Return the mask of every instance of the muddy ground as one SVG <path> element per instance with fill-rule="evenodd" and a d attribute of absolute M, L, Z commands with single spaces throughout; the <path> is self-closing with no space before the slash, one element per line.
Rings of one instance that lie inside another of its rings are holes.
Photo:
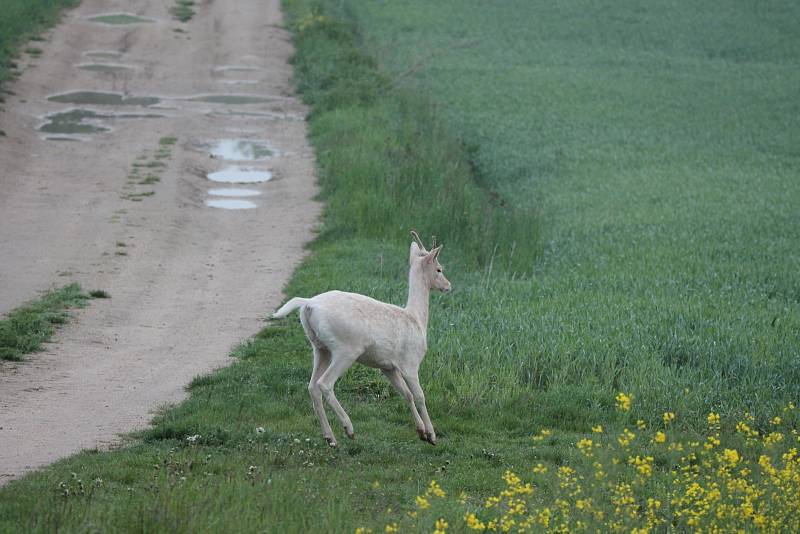
<path fill-rule="evenodd" d="M 106 289 L 113 298 L 92 300 L 43 352 L 31 355 L 22 364 L 0 363 L 0 483 L 84 448 L 101 448 L 119 442 L 119 434 L 144 427 L 159 407 L 182 399 L 189 379 L 230 362 L 230 348 L 263 326 L 263 318 L 281 302 L 281 288 L 302 256 L 320 209 L 314 197 L 313 155 L 306 139 L 305 109 L 291 91 L 289 59 L 292 50 L 277 0 L 207 0 L 196 3 L 196 15 L 186 24 L 170 18 L 170 2 L 147 0 L 85 0 L 37 45 L 44 53 L 22 60 L 23 71 L 0 117 L 0 208 L 0 315 L 47 289 L 78 280 L 85 289 Z M 92 20 L 94 16 L 124 12 L 145 21 L 124 17 Z M 251 183 L 237 184 L 212 182 L 208 176 L 224 179 Z M 111 94 L 72 94 L 81 90 Z"/>

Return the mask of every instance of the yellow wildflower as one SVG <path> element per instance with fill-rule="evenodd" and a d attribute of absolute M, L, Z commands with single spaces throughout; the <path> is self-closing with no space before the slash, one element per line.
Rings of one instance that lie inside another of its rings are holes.
<path fill-rule="evenodd" d="M 592 455 L 592 449 L 594 445 L 592 440 L 587 438 L 582 438 L 584 439 L 579 440 L 576 446 L 581 452 L 583 454 L 588 457 Z"/>
<path fill-rule="evenodd" d="M 551 519 L 552 513 L 549 507 L 546 507 L 537 513 L 537 522 L 541 525 L 546 528 L 550 526 Z"/>
<path fill-rule="evenodd" d="M 593 433 L 603 433 L 604 430 L 603 429 L 602 425 L 596 425 L 598 426 L 593 426 L 591 429 Z"/>
<path fill-rule="evenodd" d="M 652 475 L 652 464 L 655 459 L 651 456 L 647 456 L 643 458 L 638 455 L 637 456 L 628 458 L 628 464 L 634 466 L 638 474 L 643 476 L 648 477 Z"/>
<path fill-rule="evenodd" d="M 433 534 L 445 534 L 446 531 L 449 525 L 447 521 L 443 518 L 441 518 L 436 520 L 435 525 L 435 529 Z"/>
<path fill-rule="evenodd" d="M 626 447 L 630 445 L 630 444 L 636 436 L 629 429 L 625 428 L 618 438 L 617 440 L 622 447 Z"/>
<path fill-rule="evenodd" d="M 617 408 L 623 411 L 629 411 L 631 406 L 631 402 L 633 397 L 620 391 L 616 397 Z"/>
<path fill-rule="evenodd" d="M 464 517 L 467 527 L 473 530 L 484 530 L 486 527 L 484 523 L 480 521 L 474 513 L 467 513 Z"/>
<path fill-rule="evenodd" d="M 430 507 L 430 503 L 426 497 L 424 496 L 417 496 L 416 498 L 416 502 L 417 506 L 421 509 L 426 509 Z"/>
<path fill-rule="evenodd" d="M 396 522 L 385 526 L 385 532 L 388 534 L 399 532 L 399 527 L 397 523 Z"/>
<path fill-rule="evenodd" d="M 427 488 L 426 494 L 430 496 L 434 496 L 442 498 L 446 496 L 446 494 L 435 480 L 432 480 L 429 485 L 428 490 Z"/>
<path fill-rule="evenodd" d="M 542 429 L 538 435 L 532 437 L 534 438 L 531 438 L 535 441 L 541 441 L 545 438 L 551 435 L 553 433 L 548 429 Z"/>
<path fill-rule="evenodd" d="M 657 431 L 655 435 L 654 440 L 656 443 L 664 443 L 666 440 L 666 435 L 663 433 L 665 432 Z"/>
<path fill-rule="evenodd" d="M 668 425 L 675 420 L 676 416 L 675 413 L 671 412 L 665 412 L 662 416 L 663 421 L 665 425 Z"/>
<path fill-rule="evenodd" d="M 723 453 L 723 457 L 732 468 L 740 461 L 739 452 L 734 449 L 724 449 Z"/>
<path fill-rule="evenodd" d="M 708 426 L 712 428 L 717 427 L 720 425 L 720 418 L 719 414 L 712 412 L 708 414 L 707 419 Z"/>

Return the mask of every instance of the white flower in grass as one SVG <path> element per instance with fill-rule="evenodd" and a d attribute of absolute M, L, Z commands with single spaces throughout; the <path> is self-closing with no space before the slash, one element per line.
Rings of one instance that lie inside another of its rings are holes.
<path fill-rule="evenodd" d="M 197 434 L 194 435 L 186 437 L 186 440 L 191 443 L 193 443 L 195 442 L 202 437 L 201 435 Z"/>
<path fill-rule="evenodd" d="M 256 427 L 255 432 L 256 430 L 256 433 L 260 434 L 265 432 L 265 430 L 264 428 L 259 426 L 260 427 Z"/>

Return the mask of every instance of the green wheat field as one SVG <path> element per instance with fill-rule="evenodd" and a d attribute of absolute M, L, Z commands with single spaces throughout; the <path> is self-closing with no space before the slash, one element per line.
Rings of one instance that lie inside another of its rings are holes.
<path fill-rule="evenodd" d="M 354 366 L 337 385 L 337 395 L 353 421 L 357 438 L 348 441 L 338 427 L 339 449 L 326 447 L 307 393 L 312 355 L 296 317 L 272 322 L 235 350 L 231 367 L 193 380 L 190 399 L 158 416 L 153 426 L 111 452 L 87 451 L 0 488 L 0 530 L 8 532 L 560 532 L 794 532 L 800 529 L 800 442 L 800 92 L 800 3 L 781 0 L 655 3 L 638 0 L 557 2 L 450 0 L 285 0 L 286 22 L 296 44 L 295 83 L 307 103 L 325 213 L 318 237 L 285 291 L 291 297 L 341 288 L 402 305 L 406 301 L 409 230 L 445 243 L 440 259 L 455 291 L 431 296 L 429 349 L 420 377 L 439 442 L 435 448 L 417 439 L 408 409 L 379 371 Z"/>

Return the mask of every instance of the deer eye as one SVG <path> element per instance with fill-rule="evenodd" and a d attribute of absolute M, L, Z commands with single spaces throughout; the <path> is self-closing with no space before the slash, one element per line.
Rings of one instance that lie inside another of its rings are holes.
<path fill-rule="evenodd" d="M 442 269 L 440 268 L 438 268 L 437 271 L 438 273 L 442 273 Z"/>

